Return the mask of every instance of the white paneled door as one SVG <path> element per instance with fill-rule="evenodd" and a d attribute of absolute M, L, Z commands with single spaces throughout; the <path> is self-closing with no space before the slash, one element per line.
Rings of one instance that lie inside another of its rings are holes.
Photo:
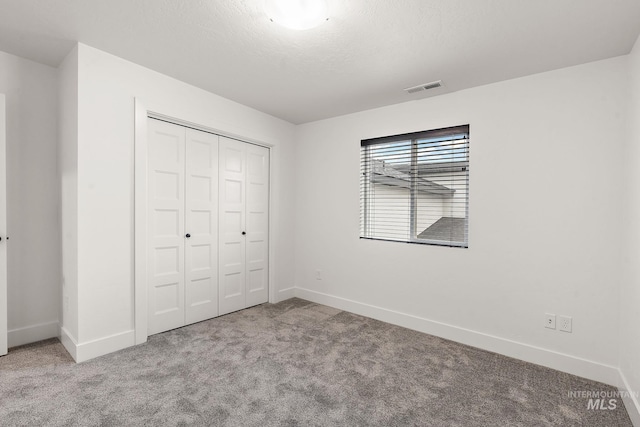
<path fill-rule="evenodd" d="M 148 123 L 149 142 L 148 147 L 148 234 L 149 238 L 148 259 L 149 276 L 148 280 L 149 290 L 148 294 L 149 334 L 154 334 L 185 325 L 185 307 L 184 303 L 185 287 L 184 261 L 185 243 L 184 219 L 185 215 L 185 128 L 149 118 Z"/>
<path fill-rule="evenodd" d="M 220 314 L 228 313 L 268 301 L 268 211 L 269 189 L 269 149 L 220 136 L 220 159 L 220 257 L 219 298 Z"/>
<path fill-rule="evenodd" d="M 218 136 L 150 118 L 148 124 L 148 229 L 149 242 L 148 249 L 148 333 L 154 334 L 217 316 L 218 312 L 218 237 L 217 233 L 218 165 Z"/>
<path fill-rule="evenodd" d="M 246 235 L 246 307 L 268 302 L 268 232 L 269 192 L 269 149 L 251 144 L 246 144 L 247 162 Z"/>
<path fill-rule="evenodd" d="M 5 96 L 0 93 L 0 356 L 7 354 L 7 269 L 7 241 L 6 204 L 6 129 Z"/>
<path fill-rule="evenodd" d="M 245 144 L 239 141 L 221 137 L 219 149 L 220 161 L 220 225 L 219 229 L 220 235 L 220 271 L 219 290 L 220 314 L 225 314 L 245 308 L 245 252 L 246 232 L 245 227 L 246 171 L 246 151 Z"/>
<path fill-rule="evenodd" d="M 186 216 L 185 281 L 186 324 L 197 322 L 214 317 L 218 315 L 218 136 L 208 133 L 187 128 L 186 135 Z"/>

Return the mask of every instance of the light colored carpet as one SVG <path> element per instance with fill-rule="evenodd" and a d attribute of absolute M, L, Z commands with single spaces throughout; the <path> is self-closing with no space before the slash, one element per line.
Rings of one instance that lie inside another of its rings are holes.
<path fill-rule="evenodd" d="M 587 409 L 588 399 L 569 397 L 568 391 L 615 391 L 612 387 L 317 304 L 295 298 L 278 304 L 266 304 L 151 337 L 147 343 L 76 365 L 56 339 L 13 349 L 7 356 L 0 358 L 0 422 L 1 426 L 26 425 L 41 426 L 76 425 L 129 426 L 140 425 L 327 426 L 632 426 L 620 399 L 615 410 Z"/>

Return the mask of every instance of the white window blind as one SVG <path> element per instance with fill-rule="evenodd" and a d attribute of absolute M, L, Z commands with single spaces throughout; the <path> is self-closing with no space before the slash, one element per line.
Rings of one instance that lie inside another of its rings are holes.
<path fill-rule="evenodd" d="M 365 140 L 361 140 L 360 225 L 360 238 L 462 247 L 468 247 L 469 154 L 469 125 L 446 128 Z"/>

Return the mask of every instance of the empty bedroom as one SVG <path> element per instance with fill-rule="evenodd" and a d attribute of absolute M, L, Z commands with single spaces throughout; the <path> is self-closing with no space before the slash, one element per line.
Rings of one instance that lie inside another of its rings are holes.
<path fill-rule="evenodd" d="M 640 426 L 640 3 L 636 0 L 193 0 L 0 0 L 0 426 L 204 425 L 221 426 Z"/>

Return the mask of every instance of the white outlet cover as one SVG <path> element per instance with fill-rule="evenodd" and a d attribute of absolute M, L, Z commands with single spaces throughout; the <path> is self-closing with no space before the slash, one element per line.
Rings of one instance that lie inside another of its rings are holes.
<path fill-rule="evenodd" d="M 551 329 L 556 329 L 556 315 L 554 314 L 549 313 L 545 313 L 545 327 Z"/>
<path fill-rule="evenodd" d="M 572 331 L 572 317 L 568 316 L 559 316 L 559 330 L 562 331 L 571 333 Z"/>

